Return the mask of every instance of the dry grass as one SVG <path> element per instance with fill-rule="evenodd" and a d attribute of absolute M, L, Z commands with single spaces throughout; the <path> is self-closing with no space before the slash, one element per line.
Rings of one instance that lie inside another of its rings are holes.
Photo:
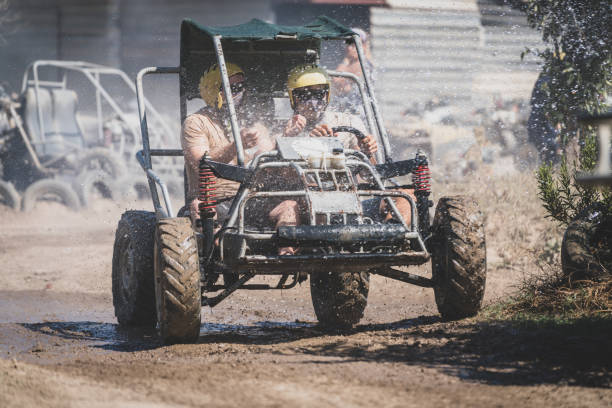
<path fill-rule="evenodd" d="M 537 274 L 533 274 L 523 280 L 516 294 L 512 296 L 508 300 L 490 307 L 485 311 L 484 316 L 488 318 L 511 320 L 528 320 L 551 319 L 555 320 L 596 319 L 612 319 L 612 279 L 599 282 L 587 280 L 577 281 L 572 281 L 562 274 L 561 269 L 558 265 L 546 263 L 540 265 L 541 271 Z"/>

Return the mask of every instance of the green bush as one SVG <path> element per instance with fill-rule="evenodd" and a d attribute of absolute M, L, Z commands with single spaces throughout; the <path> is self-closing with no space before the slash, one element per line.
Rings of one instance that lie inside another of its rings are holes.
<path fill-rule="evenodd" d="M 580 128 L 577 118 L 580 113 L 600 113 L 608 109 L 607 95 L 612 85 L 612 49 L 611 38 L 612 17 L 609 0 L 512 0 L 513 5 L 524 11 L 531 26 L 541 32 L 546 48 L 542 50 L 525 50 L 541 57 L 543 74 L 549 79 L 543 89 L 547 96 L 544 108 L 548 119 L 560 129 L 561 142 L 564 146 L 577 139 L 580 152 L 577 160 L 563 157 L 558 168 L 550 164 L 543 164 L 538 171 L 539 195 L 549 216 L 566 225 L 582 210 L 597 202 L 603 203 L 612 215 L 611 189 L 598 189 L 577 184 L 575 178 L 576 170 L 589 171 L 595 167 L 597 148 L 594 129 L 587 127 Z"/>

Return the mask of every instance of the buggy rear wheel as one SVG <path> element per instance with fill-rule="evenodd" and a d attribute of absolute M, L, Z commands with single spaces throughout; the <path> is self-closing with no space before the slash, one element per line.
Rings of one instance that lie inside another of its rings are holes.
<path fill-rule="evenodd" d="M 116 180 L 124 176 L 127 172 L 125 165 L 117 154 L 106 148 L 101 147 L 97 147 L 82 151 L 77 161 L 76 168 L 79 173 L 90 171 L 108 174 L 112 179 Z"/>
<path fill-rule="evenodd" d="M 155 273 L 155 287 L 158 329 L 164 344 L 197 342 L 199 335 L 201 316 L 201 283 L 198 253 L 196 241 L 192 226 L 189 218 L 180 217 L 163 219 L 158 222 L 157 226 L 154 255 Z"/>
<path fill-rule="evenodd" d="M 153 274 L 154 266 L 153 262 L 155 229 L 156 218 L 154 213 L 143 211 L 127 211 L 122 216 L 117 228 L 114 246 L 112 269 L 112 282 L 113 304 L 119 324 L 126 326 L 135 326 L 154 327 L 156 319 L 154 281 Z"/>
<path fill-rule="evenodd" d="M 79 199 L 76 193 L 71 187 L 70 185 L 60 180 L 52 179 L 42 179 L 30 185 L 25 191 L 22 202 L 22 209 L 27 212 L 33 210 L 39 201 L 58 202 L 64 205 L 74 211 L 78 211 L 80 207 Z"/>
<path fill-rule="evenodd" d="M 432 227 L 434 233 L 432 247 L 432 270 L 435 298 L 438 309 L 444 319 L 459 319 L 475 315 L 480 309 L 484 293 L 486 277 L 486 252 L 483 216 L 474 200 L 468 197 L 442 197 L 438 203 Z"/>
<path fill-rule="evenodd" d="M 81 204 L 85 207 L 89 207 L 90 204 L 100 199 L 107 199 L 114 200 L 118 198 L 116 183 L 110 175 L 102 172 L 91 171 L 87 171 L 79 174 L 73 183 L 74 188 L 78 194 Z"/>
<path fill-rule="evenodd" d="M 331 328 L 344 329 L 349 328 L 359 322 L 363 315 L 366 306 L 369 289 L 369 272 L 344 272 L 340 273 L 328 272 L 311 273 L 310 282 L 311 295 L 315 313 L 321 325 Z"/>
<path fill-rule="evenodd" d="M 20 205 L 20 199 L 19 195 L 11 183 L 1 180 L 0 181 L 0 206 L 6 206 L 14 210 L 18 210 Z"/>

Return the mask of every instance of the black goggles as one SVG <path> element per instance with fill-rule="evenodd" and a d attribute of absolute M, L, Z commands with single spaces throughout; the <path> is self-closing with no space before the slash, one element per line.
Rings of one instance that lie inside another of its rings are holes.
<path fill-rule="evenodd" d="M 245 90 L 245 86 L 244 82 L 237 82 L 235 83 L 230 85 L 230 87 L 232 95 L 236 95 L 244 91 Z M 220 86 L 220 91 L 223 92 L 223 88 L 221 87 Z"/>
<path fill-rule="evenodd" d="M 329 91 L 328 89 L 318 89 L 314 90 L 306 89 L 297 89 L 293 91 L 293 96 L 298 100 L 304 102 L 310 100 L 315 99 L 323 101 L 327 101 L 328 97 Z"/>

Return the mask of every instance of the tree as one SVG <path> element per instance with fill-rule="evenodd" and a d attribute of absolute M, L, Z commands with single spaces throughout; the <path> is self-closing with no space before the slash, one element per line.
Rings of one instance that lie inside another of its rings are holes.
<path fill-rule="evenodd" d="M 579 126 L 577 119 L 580 113 L 600 113 L 609 108 L 608 92 L 612 87 L 612 53 L 611 38 L 612 16 L 610 0 L 511 0 L 512 4 L 525 12 L 530 25 L 541 32 L 546 48 L 542 50 L 525 50 L 540 56 L 542 60 L 542 72 L 549 79 L 543 89 L 547 96 L 544 109 L 549 120 L 559 127 L 562 146 L 573 140 L 579 140 L 580 151 L 578 159 L 563 157 L 559 169 L 547 163 L 539 167 L 538 178 L 540 195 L 549 216 L 567 225 L 577 214 L 597 202 L 602 203 L 612 215 L 612 195 L 609 189 L 598 189 L 577 185 L 575 181 L 576 170 L 591 171 L 595 165 L 597 149 L 594 128 Z"/>

